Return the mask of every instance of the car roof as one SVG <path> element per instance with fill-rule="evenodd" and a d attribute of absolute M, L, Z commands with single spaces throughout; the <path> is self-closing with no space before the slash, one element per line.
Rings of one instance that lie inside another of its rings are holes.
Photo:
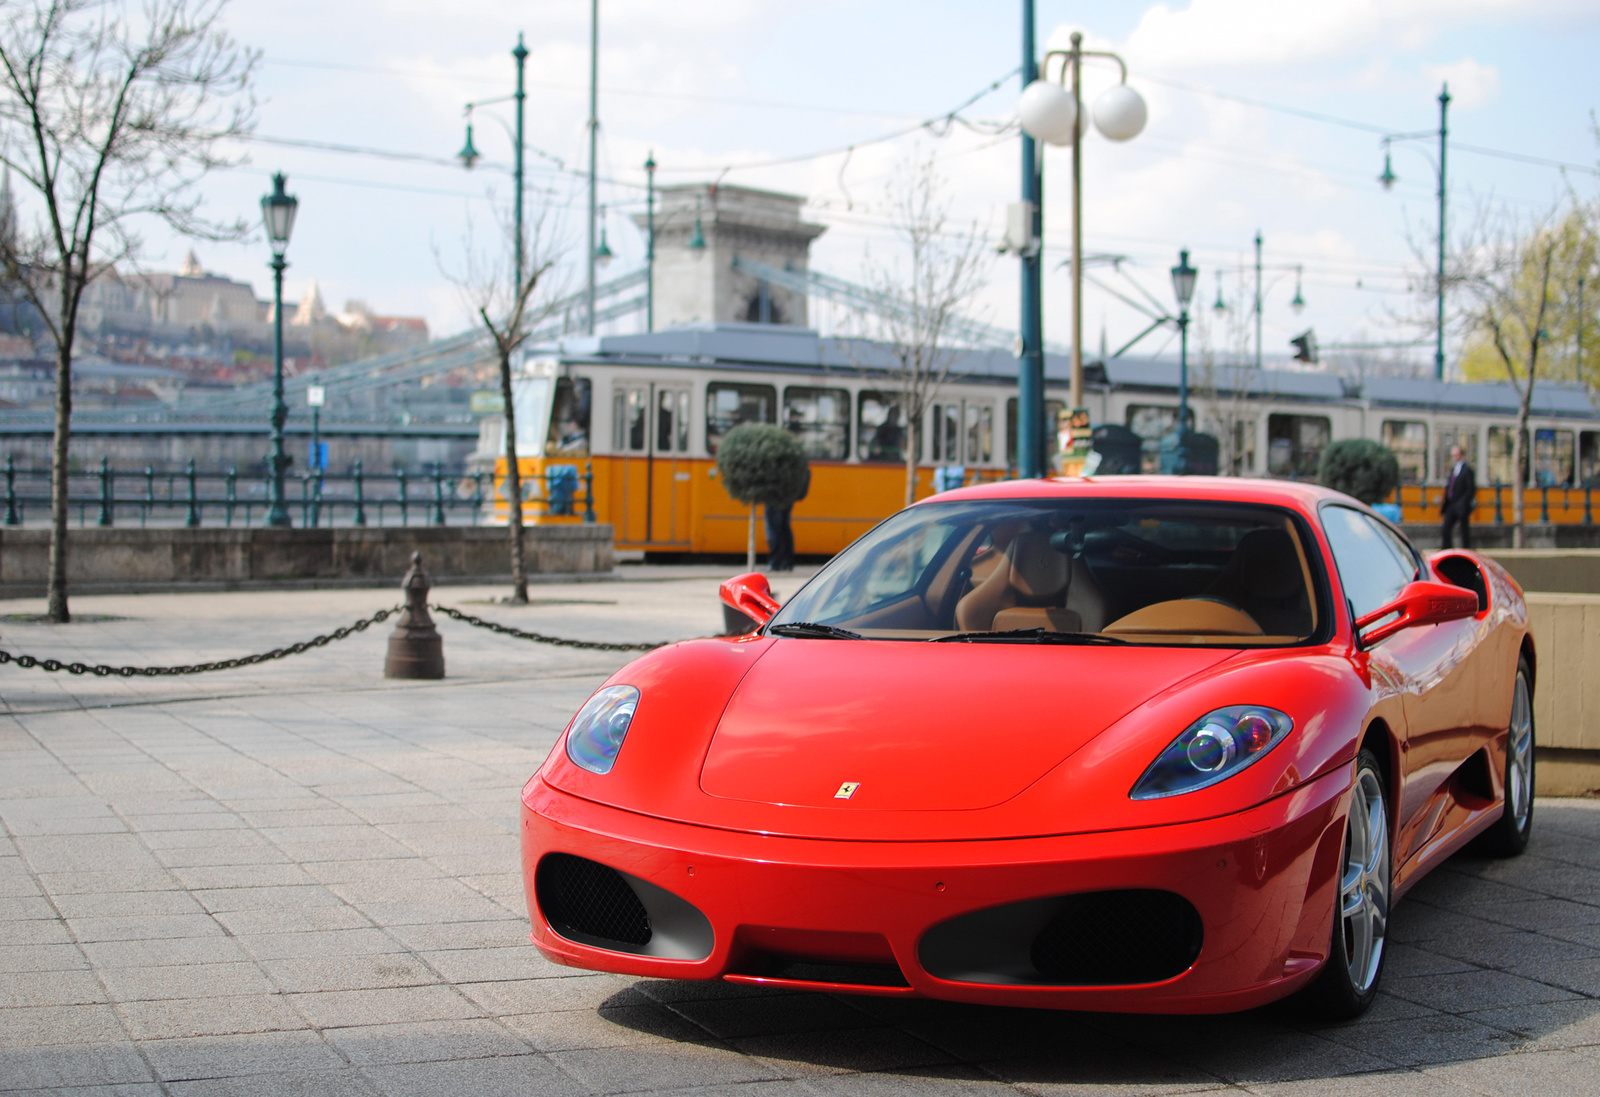
<path fill-rule="evenodd" d="M 917 506 L 937 501 L 1031 498 L 1153 498 L 1264 504 L 1287 507 L 1312 515 L 1321 502 L 1335 500 L 1360 507 L 1360 503 L 1345 494 L 1314 484 L 1284 480 L 1205 476 L 1116 475 L 1101 477 L 1065 477 L 999 481 L 943 492 L 918 501 Z"/>

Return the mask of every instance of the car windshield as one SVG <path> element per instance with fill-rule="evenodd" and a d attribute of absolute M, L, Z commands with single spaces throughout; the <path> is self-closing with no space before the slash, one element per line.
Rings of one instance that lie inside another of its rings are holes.
<path fill-rule="evenodd" d="M 1302 642 L 1317 632 L 1320 570 L 1311 567 L 1299 525 L 1287 512 L 1266 506 L 1143 499 L 1007 499 L 930 503 L 907 509 L 878 526 L 833 560 L 777 614 L 770 627 L 780 635 L 823 639 L 840 628 L 864 639 L 1278 646 Z"/>

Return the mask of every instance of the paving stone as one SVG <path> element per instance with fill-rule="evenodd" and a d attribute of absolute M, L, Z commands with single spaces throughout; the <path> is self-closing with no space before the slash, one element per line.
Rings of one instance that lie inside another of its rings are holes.
<path fill-rule="evenodd" d="M 1456 1097 L 1514 1092 L 1559 1097 L 1600 1075 L 1600 810 L 1581 802 L 1541 800 L 1530 853 L 1505 861 L 1456 856 L 1395 909 L 1385 992 L 1360 1021 L 1318 1026 L 1288 1004 L 1220 1018 L 1076 1014 L 786 992 L 587 973 L 546 962 L 529 943 L 517 840 L 517 792 L 588 692 L 625 659 L 515 645 L 488 634 L 451 629 L 451 679 L 432 684 L 378 679 L 384 638 L 376 633 L 325 649 L 316 657 L 192 680 L 32 682 L 0 723 L 0 821 L 19 823 L 0 835 L 0 1092 L 221 1094 L 679 1093 L 695 1097 L 1019 1093 L 1023 1095 L 1246 1093 L 1291 1097 Z M 139 620 L 74 627 L 75 657 L 189 660 L 202 651 L 235 650 L 241 629 L 266 642 L 291 642 L 333 614 L 370 612 L 373 591 L 82 599 Z M 618 585 L 611 606 L 505 609 L 547 630 L 619 638 L 713 632 L 720 614 L 711 579 Z"/>

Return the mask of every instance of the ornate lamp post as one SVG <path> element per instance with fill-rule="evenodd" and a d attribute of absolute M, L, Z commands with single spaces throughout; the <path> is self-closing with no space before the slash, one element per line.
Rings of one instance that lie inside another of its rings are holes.
<path fill-rule="evenodd" d="M 1176 461 L 1173 471 L 1179 475 L 1187 475 L 1189 471 L 1188 459 L 1189 419 L 1187 372 L 1187 329 L 1189 321 L 1189 307 L 1196 285 L 1198 271 L 1189 264 L 1189 251 L 1181 250 L 1179 265 L 1171 269 L 1173 288 L 1179 311 L 1177 319 L 1180 333 L 1180 366 Z"/>
<path fill-rule="evenodd" d="M 473 143 L 472 112 L 476 107 L 511 101 L 515 103 L 514 159 L 513 176 L 514 201 L 513 205 L 514 295 L 520 293 L 524 276 L 525 255 L 523 222 L 524 198 L 524 108 L 526 96 L 524 88 L 525 63 L 528 53 L 523 43 L 523 37 L 519 32 L 518 43 L 511 53 L 517 65 L 516 90 L 512 95 L 466 103 L 465 110 L 467 121 L 465 142 L 457 157 L 466 169 L 471 170 L 481 155 Z"/>
<path fill-rule="evenodd" d="M 272 415 L 271 497 L 267 520 L 269 526 L 288 527 L 291 523 L 285 503 L 284 478 L 289 460 L 285 452 L 284 429 L 288 414 L 284 393 L 283 318 L 283 272 L 287 265 L 284 256 L 297 212 L 298 200 L 285 192 L 286 175 L 278 173 L 273 176 L 273 193 L 261 198 L 263 217 L 273 257 L 270 265 L 274 275 L 274 407 Z"/>
<path fill-rule="evenodd" d="M 1084 58 L 1105 58 L 1118 64 L 1121 81 L 1098 97 L 1092 111 L 1094 125 L 1108 140 L 1127 141 L 1140 134 L 1149 116 L 1144 101 L 1127 83 L 1127 65 L 1117 54 L 1083 49 L 1081 33 L 1071 34 L 1071 49 L 1048 51 L 1035 74 L 1033 54 L 1033 0 L 1024 0 L 1024 44 L 1023 75 L 1026 85 L 1018 107 L 1023 133 L 1023 200 L 1031 206 L 1033 246 L 1023 255 L 1022 331 L 1020 341 L 1018 436 L 1020 473 L 1024 478 L 1042 473 L 1043 381 L 1042 307 L 1038 243 L 1042 228 L 1042 157 L 1036 162 L 1034 139 L 1072 147 L 1072 332 L 1070 401 L 1074 410 L 1083 406 L 1082 331 L 1082 280 L 1081 140 L 1089 125 L 1089 113 L 1081 107 L 1081 69 Z M 1053 57 L 1061 62 L 1055 83 L 1046 76 Z"/>
<path fill-rule="evenodd" d="M 1439 142 L 1438 158 L 1435 166 L 1437 170 L 1439 223 L 1437 269 L 1437 296 L 1435 374 L 1436 380 L 1444 380 L 1444 336 L 1447 174 L 1446 169 L 1447 137 L 1447 112 L 1451 97 L 1446 83 L 1438 96 L 1440 107 L 1439 130 L 1385 135 L 1382 140 L 1385 160 L 1383 172 L 1377 179 L 1385 190 L 1390 190 L 1398 178 L 1392 171 L 1390 155 L 1391 142 L 1437 137 Z"/>

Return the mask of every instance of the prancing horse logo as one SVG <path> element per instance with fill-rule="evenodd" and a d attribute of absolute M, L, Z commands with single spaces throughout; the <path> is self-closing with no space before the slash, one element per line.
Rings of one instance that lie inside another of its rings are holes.
<path fill-rule="evenodd" d="M 860 786 L 860 782 L 846 781 L 839 788 L 834 797 L 836 799 L 849 800 Z"/>

